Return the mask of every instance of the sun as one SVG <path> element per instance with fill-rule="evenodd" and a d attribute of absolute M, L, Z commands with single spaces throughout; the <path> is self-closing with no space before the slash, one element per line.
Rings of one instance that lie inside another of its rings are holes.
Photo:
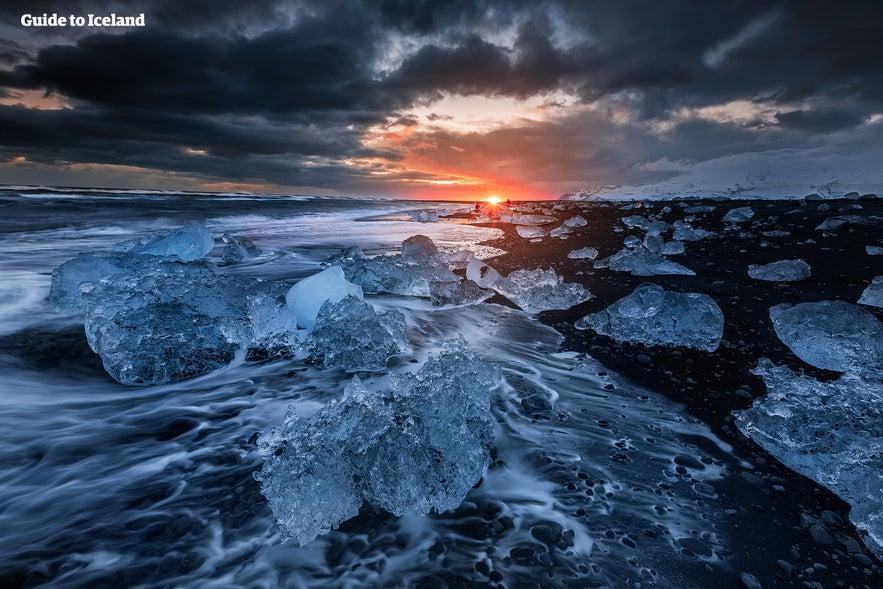
<path fill-rule="evenodd" d="M 490 196 L 486 199 L 488 203 L 494 205 L 498 204 L 503 201 L 502 200 L 499 196 L 493 195 L 494 196 Z"/>

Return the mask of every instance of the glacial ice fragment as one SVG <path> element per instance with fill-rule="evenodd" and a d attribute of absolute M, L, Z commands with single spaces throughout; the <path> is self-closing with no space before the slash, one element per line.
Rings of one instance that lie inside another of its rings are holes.
<path fill-rule="evenodd" d="M 874 278 L 872 282 L 863 292 L 858 302 L 860 304 L 882 308 L 883 308 L 883 276 L 879 276 Z"/>
<path fill-rule="evenodd" d="M 811 276 L 811 266 L 802 259 L 792 259 L 790 260 L 781 260 L 763 265 L 757 265 L 753 264 L 748 266 L 748 273 L 751 278 L 758 280 L 782 282 L 803 280 Z"/>
<path fill-rule="evenodd" d="M 715 236 L 715 233 L 699 228 L 695 228 L 687 222 L 680 220 L 673 222 L 674 233 L 672 237 L 676 240 L 683 241 L 696 241 Z"/>
<path fill-rule="evenodd" d="M 770 316 L 777 335 L 800 359 L 816 367 L 841 372 L 850 372 L 883 375 L 883 325 L 870 313 L 857 305 L 841 301 L 803 302 L 792 307 L 784 303 L 770 308 Z"/>
<path fill-rule="evenodd" d="M 457 305 L 474 304 L 485 300 L 493 296 L 494 292 L 490 290 L 483 289 L 477 285 L 474 281 L 467 279 L 462 281 L 452 282 L 446 282 L 434 281 L 430 282 L 430 298 L 432 306 L 439 306 L 448 304 Z"/>
<path fill-rule="evenodd" d="M 693 205 L 685 208 L 684 212 L 688 214 L 696 214 L 713 212 L 715 210 L 715 206 L 709 205 Z"/>
<path fill-rule="evenodd" d="M 571 259 L 589 259 L 593 260 L 596 259 L 599 253 L 597 249 L 593 247 L 585 247 L 577 250 L 573 250 L 567 254 L 567 257 Z"/>
<path fill-rule="evenodd" d="M 646 234 L 642 243 L 643 247 L 652 253 L 656 254 L 661 253 L 665 245 L 664 239 L 659 234 Z"/>
<path fill-rule="evenodd" d="M 412 221 L 425 223 L 430 222 L 438 222 L 439 218 L 439 214 L 437 210 L 421 210 L 417 211 L 412 211 L 408 213 Z"/>
<path fill-rule="evenodd" d="M 655 220 L 649 224 L 646 230 L 645 235 L 661 235 L 671 230 L 673 226 L 668 223 L 660 220 Z"/>
<path fill-rule="evenodd" d="M 685 247 L 683 241 L 673 240 L 665 243 L 665 244 L 661 253 L 664 255 L 679 255 L 685 253 Z"/>
<path fill-rule="evenodd" d="M 126 241 L 115 245 L 114 251 L 131 254 L 148 255 L 169 258 L 176 258 L 182 261 L 192 261 L 204 257 L 214 246 L 212 234 L 208 227 L 200 223 L 191 223 L 187 225 L 167 231 L 155 233 L 139 238 Z"/>
<path fill-rule="evenodd" d="M 578 215 L 568 219 L 564 222 L 564 226 L 572 228 L 581 227 L 586 226 L 588 222 L 584 217 Z"/>
<path fill-rule="evenodd" d="M 326 300 L 319 310 L 313 330 L 304 343 L 311 353 L 309 361 L 324 368 L 339 367 L 348 372 L 381 370 L 385 368 L 390 356 L 410 350 L 403 314 L 395 310 L 379 313 L 368 303 L 354 296 L 350 295 L 337 302 Z"/>
<path fill-rule="evenodd" d="M 723 221 L 727 223 L 740 223 L 750 219 L 755 215 L 751 207 L 737 207 L 729 210 L 723 217 Z"/>
<path fill-rule="evenodd" d="M 595 262 L 594 268 L 609 268 L 610 270 L 628 272 L 636 276 L 667 275 L 695 275 L 695 272 L 675 262 L 669 260 L 660 255 L 650 252 L 642 247 L 635 250 L 625 248 L 606 258 Z"/>
<path fill-rule="evenodd" d="M 480 361 L 461 344 L 446 348 L 437 358 L 430 358 L 417 374 L 392 374 L 389 391 L 368 391 L 356 377 L 349 383 L 341 400 L 329 403 L 308 420 L 297 417 L 292 408 L 281 427 L 273 427 L 261 434 L 257 443 L 264 462 L 261 471 L 255 475 L 286 540 L 293 539 L 301 546 L 357 514 L 363 500 L 397 515 L 408 513 L 425 514 L 432 510 L 439 512 L 456 508 L 488 467 L 490 447 L 493 441 L 493 423 L 490 411 L 490 392 L 500 384 L 500 370 Z"/>
<path fill-rule="evenodd" d="M 229 232 L 225 232 L 221 238 L 225 245 L 222 252 L 222 263 L 225 265 L 231 265 L 239 263 L 247 259 L 260 255 L 261 251 L 251 240 L 241 237 L 238 239 L 232 236 Z"/>
<path fill-rule="evenodd" d="M 867 532 L 865 543 L 879 558 L 883 558 L 883 387 L 879 381 L 848 373 L 835 381 L 823 383 L 809 376 L 795 374 L 783 366 L 774 366 L 768 359 L 762 359 L 753 373 L 763 378 L 768 394 L 756 400 L 749 409 L 736 413 L 735 425 L 745 434 L 792 469 L 822 484 L 851 505 L 849 518 L 858 529 Z"/>
<path fill-rule="evenodd" d="M 724 318 L 720 309 L 710 296 L 699 293 L 680 293 L 664 290 L 660 285 L 645 283 L 638 287 L 633 293 L 614 303 L 601 312 L 588 315 L 574 323 L 577 329 L 590 329 L 621 342 L 638 342 L 650 345 L 669 345 L 690 347 L 713 352 L 718 346 L 723 334 Z"/>
<path fill-rule="evenodd" d="M 546 230 L 538 226 L 516 225 L 515 229 L 519 236 L 526 239 L 545 237 L 548 233 Z"/>
<path fill-rule="evenodd" d="M 452 273 L 446 260 L 429 237 L 419 235 L 406 239 L 403 243 L 401 254 L 369 258 L 364 255 L 358 247 L 348 248 L 339 254 L 328 259 L 327 265 L 338 265 L 342 268 L 347 280 L 362 287 L 364 293 L 374 294 L 384 292 L 409 296 L 430 297 L 429 282 L 434 281 L 456 281 L 456 275 Z"/>
<path fill-rule="evenodd" d="M 501 280 L 502 276 L 494 269 L 480 260 L 474 259 L 467 264 L 466 273 L 466 278 L 476 283 L 480 288 L 492 288 L 494 284 Z"/>
<path fill-rule="evenodd" d="M 557 275 L 553 268 L 545 270 L 541 269 L 529 270 L 525 269 L 512 272 L 504 279 L 496 281 L 490 287 L 512 301 L 527 313 L 538 313 L 542 311 L 559 309 L 564 310 L 592 298 L 591 293 L 579 283 L 564 283 L 563 277 Z"/>
<path fill-rule="evenodd" d="M 866 251 L 867 255 L 883 255 L 883 247 L 879 246 L 870 245 L 866 245 Z"/>
<path fill-rule="evenodd" d="M 300 327 L 310 329 L 314 326 L 319 310 L 325 301 L 337 302 L 350 295 L 359 298 L 363 298 L 362 287 L 347 281 L 341 268 L 337 266 L 332 266 L 319 273 L 303 279 L 290 288 L 286 296 L 288 305 L 293 309 Z"/>
<path fill-rule="evenodd" d="M 632 215 L 621 218 L 621 221 L 626 227 L 631 228 L 647 229 L 650 223 L 650 222 L 646 217 L 639 215 Z"/>

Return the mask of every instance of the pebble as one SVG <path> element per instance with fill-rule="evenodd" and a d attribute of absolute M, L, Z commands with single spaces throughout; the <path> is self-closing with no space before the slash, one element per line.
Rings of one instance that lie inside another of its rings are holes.
<path fill-rule="evenodd" d="M 753 575 L 743 571 L 740 575 L 740 579 L 743 585 L 747 589 L 762 589 L 762 586 L 758 579 Z"/>
<path fill-rule="evenodd" d="M 828 531 L 820 524 L 812 525 L 809 530 L 811 537 L 818 543 L 826 545 L 832 544 L 835 541 Z"/>

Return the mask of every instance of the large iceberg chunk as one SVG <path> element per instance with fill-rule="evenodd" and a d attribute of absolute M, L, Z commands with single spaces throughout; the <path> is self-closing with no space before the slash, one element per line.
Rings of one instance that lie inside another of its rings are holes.
<path fill-rule="evenodd" d="M 253 336 L 243 283 L 234 277 L 222 276 L 208 263 L 165 261 L 157 271 L 141 274 L 117 274 L 113 278 L 90 284 L 83 293 L 85 304 L 85 330 L 89 346 L 101 356 L 103 365 L 109 374 L 120 383 L 133 385 L 155 384 L 188 378 L 209 372 L 229 363 L 237 349 L 247 346 Z"/>
<path fill-rule="evenodd" d="M 343 270 L 338 266 L 332 266 L 325 270 L 302 280 L 291 287 L 286 296 L 288 304 L 294 311 L 299 327 L 311 329 L 315 323 L 320 309 L 325 301 L 337 302 L 348 296 L 354 296 L 361 299 L 363 295 L 361 287 L 346 280 Z"/>
<path fill-rule="evenodd" d="M 748 269 L 748 273 L 751 278 L 758 280 L 782 282 L 789 281 L 799 281 L 808 278 L 811 274 L 811 266 L 802 259 L 791 259 L 789 260 L 781 260 L 763 265 L 749 265 Z"/>
<path fill-rule="evenodd" d="M 579 283 L 565 283 L 563 277 L 557 275 L 553 268 L 545 270 L 541 269 L 529 270 L 525 269 L 512 272 L 504 279 L 497 281 L 490 286 L 498 292 L 512 301 L 527 313 L 538 313 L 542 311 L 559 309 L 563 310 L 593 298 L 591 293 Z"/>
<path fill-rule="evenodd" d="M 655 254 L 642 247 L 634 249 L 624 248 L 618 252 L 606 258 L 596 261 L 594 265 L 595 268 L 607 268 L 617 271 L 629 272 L 633 275 L 638 276 L 667 275 L 695 275 L 694 271 L 682 265 L 667 259 L 659 254 Z"/>
<path fill-rule="evenodd" d="M 208 227 L 200 223 L 190 223 L 188 225 L 164 232 L 155 233 L 139 238 L 123 242 L 114 246 L 115 251 L 131 254 L 147 255 L 178 259 L 184 261 L 193 261 L 201 258 L 210 252 L 214 245 L 212 233 Z"/>
<path fill-rule="evenodd" d="M 85 285 L 125 273 L 147 271 L 166 260 L 192 261 L 201 258 L 211 250 L 214 242 L 210 231 L 205 225 L 193 223 L 183 227 L 123 242 L 115 245 L 112 252 L 81 254 L 56 268 L 52 274 L 49 301 L 56 310 L 64 312 L 79 312 L 85 309 L 80 289 Z"/>
<path fill-rule="evenodd" d="M 407 239 L 403 242 L 401 254 L 369 258 L 357 247 L 348 248 L 339 254 L 330 258 L 327 264 L 339 265 L 343 269 L 346 279 L 355 284 L 360 285 L 365 293 L 374 294 L 384 292 L 409 296 L 430 297 L 430 281 L 457 282 L 457 276 L 451 271 L 445 258 L 429 237 L 418 235 Z"/>
<path fill-rule="evenodd" d="M 349 372 L 380 370 L 384 369 L 390 356 L 410 350 L 403 313 L 394 310 L 377 314 L 371 305 L 354 296 L 350 295 L 337 302 L 326 300 L 320 308 L 314 328 L 305 342 L 311 353 L 310 361 L 325 368 L 340 367 Z"/>
<path fill-rule="evenodd" d="M 282 531 L 283 537 L 304 544 L 356 514 L 363 500 L 394 514 L 440 512 L 457 507 L 487 468 L 493 435 L 493 423 L 490 411 L 490 392 L 501 382 L 499 369 L 485 364 L 466 351 L 463 343 L 448 348 L 436 358 L 430 358 L 417 374 L 392 375 L 389 391 L 369 392 L 356 377 L 347 387 L 342 399 L 328 404 L 307 421 L 290 410 L 282 426 L 265 431 L 259 439 L 259 450 L 265 461 L 261 470 L 256 476 Z"/>
<path fill-rule="evenodd" d="M 879 558 L 883 558 L 883 388 L 879 381 L 867 380 L 858 375 L 846 374 L 836 381 L 822 383 L 808 376 L 798 376 L 785 367 L 775 365 L 763 358 L 754 372 L 766 382 L 767 395 L 754 401 L 752 408 L 736 413 L 735 423 L 739 429 L 790 468 L 824 485 L 852 506 L 849 517 L 856 527 L 867 532 L 866 544 Z"/>
<path fill-rule="evenodd" d="M 843 372 L 883 374 L 883 325 L 870 313 L 857 305 L 841 301 L 821 301 L 795 305 L 781 304 L 770 308 L 770 316 L 777 335 L 800 359 L 816 367 Z"/>
<path fill-rule="evenodd" d="M 883 308 L 883 276 L 879 276 L 874 278 L 872 282 L 863 292 L 858 302 L 860 304 L 882 308 Z"/>
<path fill-rule="evenodd" d="M 614 303 L 601 312 L 588 315 L 577 321 L 575 325 L 576 329 L 590 329 L 621 342 L 638 342 L 650 345 L 669 345 L 690 347 L 708 351 L 717 349 L 723 334 L 724 318 L 720 309 L 710 296 L 699 293 L 680 293 L 667 291 L 657 284 L 647 283 L 638 287 L 633 293 Z"/>

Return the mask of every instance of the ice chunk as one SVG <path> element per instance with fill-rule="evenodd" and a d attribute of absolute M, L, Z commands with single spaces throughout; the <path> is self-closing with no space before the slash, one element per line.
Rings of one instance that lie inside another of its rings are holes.
<path fill-rule="evenodd" d="M 856 372 L 876 374 L 883 374 L 883 324 L 862 307 L 842 301 L 805 302 L 794 306 L 782 304 L 770 308 L 770 316 L 777 335 L 800 359 L 816 367 L 843 372 Z"/>
<path fill-rule="evenodd" d="M 623 243 L 625 247 L 632 249 L 637 248 L 641 246 L 642 242 L 641 238 L 635 235 L 629 235 L 623 239 Z"/>
<path fill-rule="evenodd" d="M 564 225 L 555 228 L 549 231 L 548 235 L 552 237 L 559 238 L 564 238 L 572 232 L 571 228 Z"/>
<path fill-rule="evenodd" d="M 642 243 L 644 248 L 653 253 L 659 253 L 663 250 L 665 243 L 664 239 L 660 235 L 656 234 L 647 234 L 644 238 Z"/>
<path fill-rule="evenodd" d="M 858 302 L 860 304 L 882 308 L 883 308 L 883 276 L 877 276 L 872 282 L 863 292 Z"/>
<path fill-rule="evenodd" d="M 303 279 L 290 288 L 286 296 L 287 303 L 293 309 L 300 327 L 310 329 L 314 326 L 319 310 L 325 301 L 337 302 L 350 295 L 359 298 L 363 297 L 362 289 L 359 285 L 348 282 L 345 277 L 342 269 L 338 266 L 332 266 L 319 273 Z"/>
<path fill-rule="evenodd" d="M 715 206 L 709 205 L 692 205 L 684 208 L 684 212 L 690 214 L 708 213 L 715 211 Z"/>
<path fill-rule="evenodd" d="M 500 370 L 480 361 L 460 345 L 447 348 L 438 358 L 430 358 L 417 374 L 392 375 L 389 391 L 369 392 L 356 377 L 348 385 L 341 400 L 329 403 L 308 420 L 299 418 L 291 409 L 282 426 L 262 433 L 257 443 L 265 464 L 256 476 L 284 537 L 303 545 L 356 514 L 363 500 L 397 515 L 455 509 L 483 474 L 490 461 L 489 451 L 493 438 L 493 423 L 490 411 L 490 392 L 500 384 Z"/>
<path fill-rule="evenodd" d="M 791 231 L 781 230 L 770 230 L 760 232 L 766 237 L 787 237 L 791 235 Z"/>
<path fill-rule="evenodd" d="M 520 270 L 510 273 L 507 278 L 494 282 L 490 287 L 509 299 L 517 305 L 527 313 L 536 313 L 547 310 L 560 309 L 566 309 L 592 298 L 591 293 L 581 285 L 576 283 L 564 283 L 563 278 L 557 275 L 553 269 Z"/>
<path fill-rule="evenodd" d="M 646 217 L 639 215 L 632 215 L 621 218 L 621 221 L 626 227 L 631 228 L 647 229 L 650 223 L 650 222 Z"/>
<path fill-rule="evenodd" d="M 143 237 L 123 242 L 114 246 L 114 251 L 132 254 L 147 255 L 171 258 L 176 258 L 183 261 L 190 261 L 202 258 L 213 248 L 214 243 L 211 231 L 202 223 L 191 223 L 185 226 L 168 231 L 151 234 Z"/>
<path fill-rule="evenodd" d="M 466 277 L 477 284 L 480 288 L 492 288 L 494 284 L 502 279 L 502 276 L 494 269 L 480 260 L 474 259 L 467 264 L 466 273 Z"/>
<path fill-rule="evenodd" d="M 678 220 L 673 223 L 674 232 L 673 235 L 673 239 L 681 241 L 696 241 L 715 236 L 714 233 L 700 228 L 696 228 L 684 221 Z"/>
<path fill-rule="evenodd" d="M 576 329 L 590 329 L 621 342 L 638 342 L 650 345 L 669 345 L 690 347 L 708 351 L 716 350 L 723 335 L 724 317 L 719 307 L 709 295 L 698 293 L 679 293 L 665 290 L 656 284 L 646 283 L 637 288 L 633 293 L 616 302 L 603 311 L 588 315 L 577 321 L 575 325 Z"/>
<path fill-rule="evenodd" d="M 250 240 L 246 238 L 235 238 L 229 232 L 225 232 L 221 238 L 225 245 L 222 252 L 223 265 L 231 265 L 239 263 L 246 259 L 258 256 L 261 252 L 259 248 Z"/>
<path fill-rule="evenodd" d="M 866 251 L 868 255 L 883 255 L 883 247 L 879 246 L 867 245 L 866 247 Z"/>
<path fill-rule="evenodd" d="M 100 355 L 106 371 L 120 383 L 129 385 L 156 384 L 180 380 L 207 373 L 229 363 L 237 349 L 244 348 L 253 340 L 254 331 L 249 318 L 249 310 L 245 293 L 249 283 L 244 279 L 222 275 L 206 262 L 186 263 L 166 260 L 146 273 L 117 274 L 111 279 L 89 284 L 83 294 L 85 305 L 84 325 L 88 343 L 93 350 Z"/>
<path fill-rule="evenodd" d="M 538 226 L 516 225 L 516 230 L 519 236 L 526 239 L 544 237 L 549 233 L 544 229 Z"/>
<path fill-rule="evenodd" d="M 661 235 L 671 230 L 672 226 L 664 221 L 656 220 L 649 224 L 646 231 L 645 235 Z"/>
<path fill-rule="evenodd" d="M 350 295 L 337 302 L 326 300 L 319 310 L 314 328 L 306 340 L 305 345 L 311 352 L 310 361 L 325 368 L 339 367 L 349 372 L 379 370 L 384 369 L 390 356 L 410 350 L 403 314 L 394 310 L 377 314 L 371 305 L 354 296 Z"/>
<path fill-rule="evenodd" d="M 763 378 L 768 395 L 755 400 L 751 408 L 736 413 L 735 423 L 739 429 L 790 468 L 820 483 L 838 495 L 852 506 L 849 517 L 856 527 L 869 533 L 864 542 L 879 558 L 883 558 L 883 388 L 879 381 L 867 380 L 856 374 L 846 374 L 837 380 L 823 383 L 804 375 L 797 376 L 786 367 L 774 366 L 768 359 L 762 359 L 753 373 Z"/>
<path fill-rule="evenodd" d="M 494 295 L 494 291 L 482 289 L 473 281 L 468 279 L 463 281 L 451 282 L 444 282 L 434 281 L 430 282 L 430 299 L 432 305 L 437 306 L 448 304 L 457 305 L 471 304 L 481 302 L 489 298 Z"/>
<path fill-rule="evenodd" d="M 439 218 L 439 213 L 435 210 L 422 210 L 418 211 L 413 211 L 409 212 L 410 219 L 416 222 L 438 222 Z"/>
<path fill-rule="evenodd" d="M 801 259 L 792 259 L 790 260 L 782 260 L 763 265 L 757 265 L 753 264 L 748 266 L 748 273 L 751 278 L 759 280 L 784 282 L 789 281 L 799 281 L 808 278 L 811 274 L 811 268 L 808 263 Z"/>
<path fill-rule="evenodd" d="M 557 220 L 555 217 L 546 215 L 538 215 L 514 213 L 507 210 L 503 211 L 500 218 L 502 222 L 518 225 L 527 225 L 534 226 L 545 225 L 553 223 Z"/>
<path fill-rule="evenodd" d="M 194 223 L 183 227 L 115 244 L 111 252 L 81 254 L 56 268 L 52 274 L 49 301 L 56 310 L 64 312 L 82 311 L 84 306 L 80 291 L 84 285 L 141 269 L 148 272 L 166 259 L 187 261 L 201 258 L 213 248 L 212 234 L 205 225 Z"/>
<path fill-rule="evenodd" d="M 593 247 L 585 247 L 580 249 L 571 251 L 567 255 L 568 258 L 573 259 L 588 259 L 595 260 L 599 254 L 598 250 Z"/>
<path fill-rule="evenodd" d="M 451 271 L 445 258 L 437 249 L 431 239 L 425 236 L 414 236 L 403 241 L 402 254 L 367 258 L 358 247 L 348 248 L 339 254 L 331 257 L 327 263 L 341 266 L 347 280 L 362 287 L 363 292 L 373 294 L 383 292 L 411 296 L 430 297 L 429 283 L 433 281 L 454 282 L 458 279 Z"/>
<path fill-rule="evenodd" d="M 634 250 L 625 248 L 607 258 L 595 262 L 594 268 L 608 268 L 615 271 L 629 272 L 633 275 L 638 276 L 665 275 L 695 275 L 695 272 L 675 262 L 641 248 Z"/>
<path fill-rule="evenodd" d="M 685 247 L 682 241 L 672 240 L 673 241 L 666 242 L 661 253 L 664 255 L 679 255 L 685 253 Z"/>
<path fill-rule="evenodd" d="M 247 314 L 252 332 L 251 341 L 248 345 L 248 358 L 253 360 L 271 357 L 290 357 L 300 345 L 297 330 L 297 317 L 293 309 L 287 304 L 286 297 L 288 287 L 280 283 L 265 281 L 256 281 L 244 287 L 247 309 Z"/>
<path fill-rule="evenodd" d="M 564 226 L 572 228 L 581 227 L 586 226 L 588 222 L 584 217 L 578 215 L 569 219 L 564 222 Z"/>
<path fill-rule="evenodd" d="M 740 223 L 750 219 L 755 215 L 751 207 L 737 207 L 739 208 L 734 208 L 728 211 L 723 218 L 723 221 L 727 223 Z"/>

